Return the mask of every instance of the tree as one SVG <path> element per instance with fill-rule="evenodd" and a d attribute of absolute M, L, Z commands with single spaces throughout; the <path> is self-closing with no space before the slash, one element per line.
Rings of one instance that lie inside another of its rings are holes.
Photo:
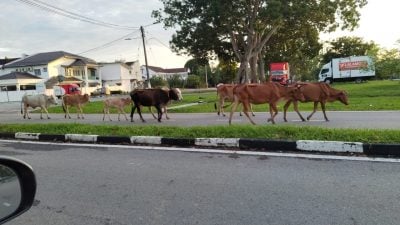
<path fill-rule="evenodd" d="M 379 49 L 378 45 L 373 42 L 374 41 L 369 42 L 365 42 L 361 37 L 353 37 L 343 36 L 345 37 L 340 37 L 328 43 L 329 45 L 326 53 L 322 57 L 322 63 L 328 63 L 333 58 L 337 58 L 353 56 L 358 56 L 367 55 L 371 56 L 375 58 L 377 56 Z"/>
<path fill-rule="evenodd" d="M 400 51 L 397 49 L 392 49 L 388 50 L 382 49 L 379 55 L 375 64 L 376 72 L 376 77 L 380 79 L 400 78 Z"/>
<path fill-rule="evenodd" d="M 294 24 L 298 24 L 308 26 L 316 32 L 323 31 L 333 31 L 341 24 L 343 29 L 352 29 L 356 26 L 360 15 L 357 10 L 367 4 L 366 0 L 265 0 L 211 0 L 207 1 L 193 0 L 161 0 L 165 8 L 153 12 L 153 16 L 163 23 L 166 28 L 179 27 L 172 39 L 171 43 L 175 51 L 182 52 L 201 58 L 208 58 L 215 54 L 220 58 L 234 55 L 240 64 L 236 77 L 237 81 L 243 81 L 249 78 L 246 72 L 250 61 L 252 59 L 251 65 L 255 64 L 267 43 L 276 32 L 284 32 Z M 251 79 L 255 78 L 253 73 Z"/>
<path fill-rule="evenodd" d="M 208 65 L 208 60 L 206 59 L 198 59 L 194 58 L 196 59 L 191 59 L 186 62 L 184 66 L 184 68 L 188 68 L 190 70 L 190 74 L 199 74 L 199 70 L 200 68 L 206 66 L 204 65 Z"/>
<path fill-rule="evenodd" d="M 152 87 L 163 87 L 167 85 L 167 81 L 166 81 L 160 77 L 154 76 L 150 78 L 150 81 L 152 85 Z"/>

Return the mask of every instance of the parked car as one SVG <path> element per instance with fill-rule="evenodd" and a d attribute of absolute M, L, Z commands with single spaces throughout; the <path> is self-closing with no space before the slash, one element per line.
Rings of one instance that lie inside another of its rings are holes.
<path fill-rule="evenodd" d="M 89 94 L 92 96 L 101 96 L 105 94 L 104 89 L 105 88 L 98 88 L 96 89 L 92 92 Z"/>

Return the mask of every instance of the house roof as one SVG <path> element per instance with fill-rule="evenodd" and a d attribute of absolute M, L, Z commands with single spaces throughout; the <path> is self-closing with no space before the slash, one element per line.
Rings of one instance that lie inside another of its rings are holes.
<path fill-rule="evenodd" d="M 26 72 L 11 72 L 11 73 L 0 76 L 0 80 L 4 80 L 21 79 L 43 79 L 41 78 Z"/>
<path fill-rule="evenodd" d="M 49 62 L 53 61 L 62 57 L 72 58 L 76 58 L 81 60 L 85 62 L 86 63 L 96 64 L 97 63 L 93 60 L 80 56 L 66 52 L 62 51 L 57 51 L 53 52 L 50 52 L 40 53 L 16 60 L 5 65 L 4 64 L 4 68 L 22 67 L 27 66 L 47 65 Z"/>
<path fill-rule="evenodd" d="M 3 58 L 5 59 L 0 59 L 0 65 L 3 65 L 19 59 L 20 58 Z"/>
<path fill-rule="evenodd" d="M 178 68 L 164 69 L 160 67 L 150 66 L 148 66 L 148 69 L 152 70 L 157 73 L 171 73 L 169 74 L 178 73 L 182 73 L 187 72 L 187 69 L 185 68 Z M 145 67 L 144 65 L 143 67 Z"/>

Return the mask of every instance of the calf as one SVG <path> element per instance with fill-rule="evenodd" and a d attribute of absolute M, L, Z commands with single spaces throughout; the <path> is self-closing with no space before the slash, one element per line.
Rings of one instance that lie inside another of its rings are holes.
<path fill-rule="evenodd" d="M 30 115 L 29 117 L 28 107 L 37 108 L 35 107 L 40 107 L 41 111 L 40 118 L 43 119 L 42 113 L 45 111 L 48 119 L 50 119 L 47 108 L 51 105 L 54 104 L 54 105 L 58 104 L 56 98 L 53 96 L 49 96 L 44 94 L 32 95 L 26 95 L 26 94 L 22 97 L 21 104 L 21 114 L 23 114 L 23 118 L 25 119 L 26 118 L 31 119 Z M 22 105 L 24 106 L 22 110 Z"/>
<path fill-rule="evenodd" d="M 224 108 L 227 106 L 224 106 L 225 101 L 232 102 L 234 101 L 233 90 L 235 84 L 223 84 L 221 83 L 217 85 L 217 91 L 218 103 L 218 107 L 216 102 L 214 106 L 216 110 L 217 108 L 217 115 L 219 115 L 222 113 L 223 116 L 226 116 L 224 112 Z M 250 110 L 253 116 L 255 116 L 254 112 L 252 111 L 252 107 L 250 104 Z M 242 115 L 240 111 L 240 116 Z"/>
<path fill-rule="evenodd" d="M 109 109 L 113 107 L 117 109 L 118 111 L 118 121 L 120 121 L 120 114 L 123 113 L 125 117 L 126 120 L 129 120 L 128 119 L 124 110 L 124 107 L 131 104 L 132 102 L 131 98 L 130 97 L 126 98 L 121 98 L 115 97 L 117 98 L 110 98 L 103 100 L 104 107 L 103 108 L 103 122 L 107 113 L 108 115 L 109 121 L 112 121 L 110 117 L 109 110 Z"/>
<path fill-rule="evenodd" d="M 172 100 L 181 100 L 182 96 L 180 90 L 175 88 L 170 90 L 158 89 L 141 89 L 135 90 L 130 93 L 131 98 L 134 104 L 131 110 L 131 122 L 133 122 L 133 114 L 137 107 L 137 110 L 142 122 L 145 122 L 141 114 L 141 107 L 144 106 L 150 107 L 153 106 L 157 109 L 158 117 L 158 121 L 161 122 L 162 114 L 162 107 L 164 107 Z"/>
<path fill-rule="evenodd" d="M 325 106 L 326 102 L 332 102 L 337 100 L 341 102 L 346 105 L 348 105 L 348 97 L 346 92 L 342 90 L 338 90 L 333 88 L 329 85 L 323 82 L 317 83 L 301 83 L 302 85 L 301 90 L 305 98 L 305 101 L 299 100 L 302 102 L 314 102 L 314 106 L 313 111 L 307 118 L 308 121 L 316 111 L 319 102 L 321 104 L 321 108 L 323 112 L 325 120 L 329 121 L 326 115 Z M 287 109 L 293 101 L 294 109 L 301 119 L 302 121 L 306 121 L 305 120 L 298 110 L 298 99 L 289 99 L 284 106 L 284 121 L 287 122 L 286 115 Z"/>
<path fill-rule="evenodd" d="M 261 84 L 241 84 L 234 87 L 233 91 L 234 97 L 234 102 L 230 114 L 229 120 L 229 124 L 231 124 L 232 117 L 239 103 L 243 103 L 243 112 L 248 118 L 252 124 L 255 124 L 248 114 L 250 103 L 255 104 L 260 104 L 269 103 L 271 117 L 267 120 L 275 124 L 274 119 L 278 112 L 277 108 L 277 104 L 279 100 L 286 98 L 290 98 L 304 100 L 304 96 L 300 90 L 300 84 L 292 87 L 286 87 L 274 82 L 269 82 Z"/>
<path fill-rule="evenodd" d="M 80 114 L 82 115 L 82 119 L 84 119 L 83 111 L 82 110 L 82 106 L 88 102 L 89 100 L 89 96 L 88 94 L 80 95 L 74 94 L 76 95 L 71 95 L 67 94 L 62 97 L 62 104 L 63 110 L 65 114 L 65 119 L 68 116 L 69 119 L 71 119 L 69 112 L 69 106 L 73 106 L 77 107 L 77 118 L 80 119 Z"/>

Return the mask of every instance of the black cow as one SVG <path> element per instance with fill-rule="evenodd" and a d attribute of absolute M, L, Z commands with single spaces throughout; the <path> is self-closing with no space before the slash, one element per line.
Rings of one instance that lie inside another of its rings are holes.
<path fill-rule="evenodd" d="M 142 122 L 145 122 L 141 114 L 141 107 L 146 106 L 150 107 L 153 106 L 157 109 L 158 117 L 158 121 L 161 122 L 162 114 L 162 108 L 168 104 L 170 100 L 182 100 L 181 90 L 177 88 L 169 89 L 169 90 L 157 88 L 155 89 L 141 89 L 135 90 L 130 93 L 131 98 L 134 103 L 131 110 L 131 122 L 133 122 L 133 115 L 137 107 L 137 110 Z"/>

